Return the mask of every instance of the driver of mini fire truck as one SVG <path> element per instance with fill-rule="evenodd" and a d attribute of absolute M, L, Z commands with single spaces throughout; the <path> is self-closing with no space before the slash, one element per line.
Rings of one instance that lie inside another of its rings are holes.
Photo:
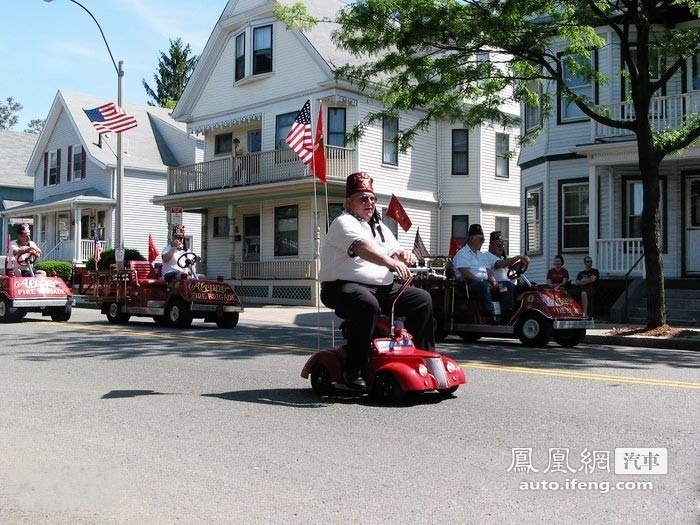
<path fill-rule="evenodd" d="M 189 273 L 187 268 L 183 268 L 178 265 L 178 261 L 183 254 L 187 253 L 184 247 L 184 228 L 181 226 L 175 226 L 173 229 L 170 243 L 164 247 L 161 253 L 163 263 L 162 270 L 163 278 L 169 282 L 176 279 L 186 279 Z"/>
<path fill-rule="evenodd" d="M 383 226 L 376 210 L 376 198 L 373 188 L 373 180 L 366 172 L 352 173 L 347 179 L 344 212 L 332 222 L 321 247 L 319 279 L 321 283 L 321 300 L 328 308 L 337 309 L 350 317 L 352 325 L 346 345 L 347 356 L 344 373 L 344 381 L 351 388 L 359 390 L 367 387 L 361 372 L 368 361 L 374 329 L 380 312 L 388 313 L 401 285 L 393 283 L 393 273 L 403 280 L 410 276 L 409 264 L 415 262 L 415 257 L 409 250 L 403 250 L 389 229 Z M 396 302 L 395 316 L 406 317 L 405 323 L 418 348 L 433 350 L 435 346 L 431 295 L 425 290 L 409 286 Z"/>
<path fill-rule="evenodd" d="M 23 268 L 19 267 L 18 258 L 26 254 L 39 258 L 42 252 L 36 243 L 30 239 L 30 227 L 28 223 L 24 223 L 19 225 L 18 234 L 18 239 L 13 242 L 11 246 L 11 253 L 14 260 L 16 268 L 9 273 L 14 273 L 14 275 L 27 277 L 32 276 L 31 272 L 28 267 Z M 45 271 L 37 270 L 34 275 L 45 275 Z"/>

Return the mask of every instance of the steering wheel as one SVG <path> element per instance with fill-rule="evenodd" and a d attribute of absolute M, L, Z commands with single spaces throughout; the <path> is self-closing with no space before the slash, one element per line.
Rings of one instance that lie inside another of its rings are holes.
<path fill-rule="evenodd" d="M 526 272 L 529 264 L 521 259 L 515 263 L 519 266 L 509 266 L 507 269 L 507 277 L 510 281 L 518 278 Z"/>
<path fill-rule="evenodd" d="M 38 257 L 35 253 L 31 252 L 27 252 L 22 254 L 17 257 L 17 261 L 20 266 L 26 267 L 35 263 Z"/>
<path fill-rule="evenodd" d="M 188 268 L 194 265 L 199 259 L 199 258 L 195 253 L 191 252 L 184 252 L 177 260 L 177 265 L 184 269 Z"/>

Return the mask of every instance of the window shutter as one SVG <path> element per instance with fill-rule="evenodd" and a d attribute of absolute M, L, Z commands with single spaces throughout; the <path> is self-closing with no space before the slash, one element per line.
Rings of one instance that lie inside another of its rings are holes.
<path fill-rule="evenodd" d="M 48 152 L 45 152 L 44 155 L 44 186 L 48 186 L 48 175 L 49 171 L 48 166 Z"/>
<path fill-rule="evenodd" d="M 66 179 L 69 183 L 72 179 L 72 154 L 73 148 L 72 146 L 68 146 L 67 168 L 67 175 Z"/>
<path fill-rule="evenodd" d="M 81 165 L 80 180 L 84 180 L 86 176 L 86 152 L 85 147 L 82 147 L 81 152 Z"/>
<path fill-rule="evenodd" d="M 57 149 L 57 161 L 56 180 L 56 184 L 57 186 L 60 182 L 61 164 L 61 149 Z"/>

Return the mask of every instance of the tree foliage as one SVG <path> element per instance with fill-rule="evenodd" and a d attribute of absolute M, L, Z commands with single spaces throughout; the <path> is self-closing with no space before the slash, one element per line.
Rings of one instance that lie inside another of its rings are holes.
<path fill-rule="evenodd" d="M 486 120 L 506 126 L 514 123 L 514 117 L 501 109 L 510 101 L 539 107 L 545 120 L 555 108 L 556 96 L 576 105 L 586 116 L 602 125 L 631 132 L 635 137 L 644 191 L 642 227 L 647 275 L 647 326 L 656 327 L 666 323 L 660 233 L 659 165 L 664 158 L 691 145 L 700 135 L 700 115 L 689 113 L 672 129 L 654 129 L 648 117 L 653 99 L 663 93 L 668 82 L 680 73 L 700 45 L 700 30 L 682 23 L 699 18 L 700 2 L 664 0 L 358 0 L 344 7 L 336 18 L 341 28 L 332 35 L 335 43 L 358 58 L 357 64 L 338 67 L 336 76 L 350 80 L 382 102 L 386 108 L 371 114 L 353 130 L 357 137 L 365 125 L 401 111 L 421 109 L 425 116 L 410 128 L 399 130 L 399 145 L 403 149 L 434 120 L 444 119 L 471 127 Z M 572 73 L 602 87 L 611 80 L 596 69 L 590 53 L 604 50 L 609 44 L 620 50 L 619 74 L 628 81 L 627 97 L 638 118 L 617 115 L 566 85 Z M 298 3 L 293 10 L 281 11 L 279 15 L 290 27 L 308 27 L 308 17 Z M 490 59 L 481 60 L 485 52 Z"/>
<path fill-rule="evenodd" d="M 15 114 L 24 108 L 19 102 L 15 101 L 13 97 L 8 97 L 5 103 L 0 102 L 0 129 L 4 130 L 8 130 L 17 124 L 19 117 Z"/>
<path fill-rule="evenodd" d="M 197 56 L 190 56 L 190 44 L 184 45 L 181 39 L 170 40 L 170 48 L 168 54 L 161 52 L 158 64 L 158 72 L 154 74 L 155 90 L 143 79 L 142 83 L 149 98 L 148 104 L 161 107 L 174 108 L 181 96 L 197 62 Z"/>
<path fill-rule="evenodd" d="M 46 123 L 46 119 L 32 119 L 27 125 L 24 131 L 27 133 L 31 133 L 38 134 L 42 131 Z"/>

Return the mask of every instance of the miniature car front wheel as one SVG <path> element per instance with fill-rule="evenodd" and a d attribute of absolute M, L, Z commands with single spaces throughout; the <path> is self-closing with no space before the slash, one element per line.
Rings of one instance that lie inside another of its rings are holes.
<path fill-rule="evenodd" d="M 217 317 L 215 322 L 216 322 L 217 327 L 225 329 L 231 329 L 235 327 L 238 323 L 239 319 L 239 312 L 226 312 L 221 317 Z"/>
<path fill-rule="evenodd" d="M 397 404 L 401 402 L 405 397 L 405 392 L 394 375 L 387 372 L 381 372 L 375 376 L 371 393 L 374 400 L 382 403 Z"/>
<path fill-rule="evenodd" d="M 65 322 L 69 321 L 72 313 L 72 307 L 70 304 L 63 307 L 56 307 L 51 309 L 50 315 L 52 320 L 56 322 Z"/>
<path fill-rule="evenodd" d="M 309 376 L 312 390 L 319 396 L 329 396 L 333 391 L 332 380 L 329 369 L 322 364 L 318 363 L 311 368 Z"/>
<path fill-rule="evenodd" d="M 19 320 L 16 310 L 10 306 L 11 304 L 10 300 L 3 296 L 0 300 L 0 322 L 15 322 Z"/>
<path fill-rule="evenodd" d="M 448 397 L 455 393 L 458 389 L 458 385 L 446 389 L 442 389 L 438 390 L 439 395 L 443 397 Z"/>
<path fill-rule="evenodd" d="M 555 330 L 553 334 L 553 338 L 555 342 L 564 347 L 573 347 L 577 345 L 582 342 L 585 337 L 586 333 L 586 329 L 571 329 L 567 330 Z"/>
<path fill-rule="evenodd" d="M 127 313 L 122 312 L 120 304 L 116 302 L 112 302 L 107 305 L 106 311 L 106 315 L 109 322 L 113 324 L 126 324 L 129 320 L 131 316 Z"/>
<path fill-rule="evenodd" d="M 168 322 L 172 327 L 182 328 L 186 328 L 191 325 L 193 318 L 189 305 L 183 300 L 179 298 L 174 298 L 167 308 L 166 315 Z"/>
<path fill-rule="evenodd" d="M 516 331 L 520 340 L 525 346 L 532 347 L 537 347 L 546 346 L 550 339 L 552 331 L 552 322 L 537 312 L 531 311 L 526 313 L 518 320 L 517 324 Z"/>

